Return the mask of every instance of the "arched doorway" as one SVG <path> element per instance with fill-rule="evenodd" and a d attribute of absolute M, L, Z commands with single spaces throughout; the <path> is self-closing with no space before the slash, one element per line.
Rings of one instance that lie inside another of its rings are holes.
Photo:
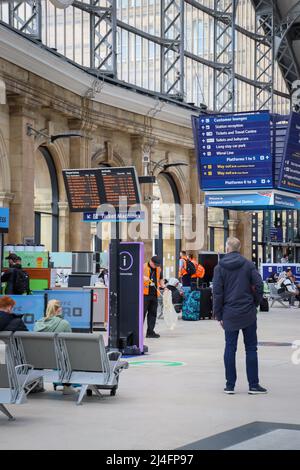
<path fill-rule="evenodd" d="M 163 263 L 163 271 L 165 278 L 177 277 L 178 269 L 178 264 L 180 249 L 180 234 L 181 230 L 180 223 L 180 199 L 177 187 L 174 180 L 170 174 L 166 172 L 161 172 L 157 177 L 157 181 L 153 186 L 153 195 L 158 199 L 153 202 L 152 209 L 153 237 L 153 252 L 161 258 Z"/>
<path fill-rule="evenodd" d="M 44 244 L 47 251 L 59 251 L 59 215 L 58 208 L 59 194 L 57 174 L 54 162 L 51 154 L 47 147 L 40 146 L 35 154 L 35 199 L 34 203 L 35 213 L 35 244 Z"/>

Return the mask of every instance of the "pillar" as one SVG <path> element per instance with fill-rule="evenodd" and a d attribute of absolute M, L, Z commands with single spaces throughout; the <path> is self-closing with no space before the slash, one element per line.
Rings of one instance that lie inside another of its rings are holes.
<path fill-rule="evenodd" d="M 208 220 L 207 208 L 205 207 L 204 194 L 200 189 L 197 167 L 196 154 L 195 149 L 190 149 L 189 154 L 190 172 L 189 181 L 186 181 L 186 188 L 189 193 L 190 199 L 192 206 L 192 216 L 190 220 L 187 216 L 183 222 L 183 227 L 186 224 L 192 224 L 193 229 L 196 233 L 194 241 L 183 239 L 182 248 L 193 253 L 197 260 L 199 251 L 206 251 L 208 242 L 208 234 L 207 230 Z"/>
<path fill-rule="evenodd" d="M 144 206 L 145 214 L 145 219 L 148 224 L 148 232 L 147 236 L 140 241 L 144 241 L 145 261 L 147 261 L 152 257 L 153 253 L 153 247 L 152 224 L 152 203 L 151 198 L 153 194 L 153 188 L 152 184 L 143 184 L 140 186 L 141 190 L 141 201 Z M 144 138 L 139 136 L 134 136 L 131 138 L 132 150 L 132 158 L 133 164 L 136 168 L 138 176 L 143 176 L 144 172 L 143 161 L 143 152 L 146 142 Z"/>
<path fill-rule="evenodd" d="M 241 241 L 241 254 L 251 261 L 252 257 L 252 232 L 251 213 L 241 212 L 239 214 L 239 224 L 236 229 L 236 234 L 237 238 Z"/>
<path fill-rule="evenodd" d="M 70 168 L 78 169 L 81 168 L 86 169 L 91 167 L 91 139 L 90 139 L 82 121 L 77 119 L 68 120 L 70 130 L 80 130 L 85 137 L 72 137 L 69 139 L 70 145 Z M 69 247 L 70 251 L 91 251 L 91 242 L 92 240 L 90 223 L 83 222 L 83 214 L 81 213 L 70 212 L 69 221 Z"/>
<path fill-rule="evenodd" d="M 58 202 L 59 214 L 59 251 L 65 252 L 70 251 L 69 244 L 69 207 L 67 202 L 63 201 L 62 202 Z"/>
<path fill-rule="evenodd" d="M 10 221 L 9 242 L 14 244 L 23 243 L 24 237 L 34 237 L 34 180 L 35 176 L 34 163 L 34 136 L 27 136 L 27 124 L 34 126 L 34 121 L 36 105 L 33 101 L 24 97 L 13 96 L 9 98 L 8 102 L 10 109 L 10 129 L 9 152 L 11 175 L 11 189 L 14 194 L 14 198 L 10 206 Z"/>

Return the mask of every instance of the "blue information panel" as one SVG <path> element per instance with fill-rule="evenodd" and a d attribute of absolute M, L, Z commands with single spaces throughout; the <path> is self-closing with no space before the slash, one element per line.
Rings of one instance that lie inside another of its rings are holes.
<path fill-rule="evenodd" d="M 280 188 L 298 193 L 300 192 L 300 114 L 293 112 L 290 117 L 285 146 L 284 152 L 279 183 Z"/>
<path fill-rule="evenodd" d="M 281 227 L 271 227 L 269 232 L 270 234 L 270 242 L 278 242 L 282 243 L 283 241 L 283 228 Z"/>
<path fill-rule="evenodd" d="M 22 319 L 29 331 L 33 331 L 34 323 L 38 320 L 44 317 L 45 303 L 45 297 L 43 293 L 38 295 L 27 295 L 29 296 L 21 295 L 11 295 L 10 297 L 14 299 L 16 303 L 15 308 L 14 306 L 13 312 L 18 315 L 23 315 Z"/>
<path fill-rule="evenodd" d="M 258 210 L 265 209 L 269 207 L 271 202 L 272 192 L 261 194 L 258 193 L 254 194 L 219 194 L 215 195 L 209 194 L 205 196 L 205 203 L 206 207 L 221 207 L 230 208 L 234 210 Z"/>
<path fill-rule="evenodd" d="M 0 208 L 0 233 L 7 232 L 8 232 L 9 224 L 9 209 L 7 208 Z"/>
<path fill-rule="evenodd" d="M 201 189 L 205 191 L 214 190 L 223 190 L 269 188 L 273 188 L 273 165 L 271 147 L 271 134 L 270 113 L 266 111 L 256 112 L 203 116 L 196 118 L 196 127 L 194 122 L 194 130 L 196 130 L 196 144 L 198 156 L 198 167 Z"/>
<path fill-rule="evenodd" d="M 75 329 L 91 331 L 92 327 L 92 308 L 91 291 L 87 291 L 79 290 L 81 291 L 50 290 L 45 291 L 48 297 L 48 301 L 54 299 L 59 300 L 61 303 L 63 316 L 70 324 L 73 330 Z"/>
<path fill-rule="evenodd" d="M 145 215 L 143 211 L 138 211 L 130 212 L 126 212 L 122 213 L 123 212 L 115 213 L 99 213 L 85 212 L 83 215 L 83 221 L 86 222 L 137 222 L 145 220 Z"/>

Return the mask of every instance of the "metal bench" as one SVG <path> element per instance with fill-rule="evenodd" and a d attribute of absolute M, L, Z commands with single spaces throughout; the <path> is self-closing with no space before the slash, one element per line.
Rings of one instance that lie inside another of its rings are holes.
<path fill-rule="evenodd" d="M 64 367 L 66 371 L 63 381 L 70 384 L 81 384 L 81 388 L 77 402 L 78 405 L 81 404 L 83 397 L 88 389 L 93 390 L 99 398 L 102 396 L 98 389 L 107 389 L 111 391 L 111 395 L 115 395 L 118 387 L 119 374 L 124 369 L 128 368 L 128 362 L 120 360 L 122 354 L 118 352 L 106 352 L 103 336 L 100 334 L 60 333 L 58 336 L 59 349 L 64 357 Z M 111 359 L 115 356 L 114 360 Z"/>

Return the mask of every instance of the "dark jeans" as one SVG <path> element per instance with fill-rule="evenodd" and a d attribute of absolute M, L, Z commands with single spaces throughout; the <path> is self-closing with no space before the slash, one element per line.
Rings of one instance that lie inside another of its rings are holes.
<path fill-rule="evenodd" d="M 157 315 L 157 313 L 158 301 L 156 296 L 146 296 L 145 294 L 144 299 L 144 321 L 146 317 L 147 314 L 147 334 L 155 332 L 154 331 Z"/>
<path fill-rule="evenodd" d="M 242 328 L 246 353 L 246 368 L 249 387 L 255 387 L 259 384 L 258 371 L 257 344 L 257 324 L 255 320 L 253 324 L 246 328 Z M 236 359 L 235 361 L 239 331 L 239 330 L 235 331 L 225 331 L 225 339 L 226 343 L 224 356 L 224 360 L 226 376 L 226 386 L 234 389 L 237 377 L 236 370 Z"/>

